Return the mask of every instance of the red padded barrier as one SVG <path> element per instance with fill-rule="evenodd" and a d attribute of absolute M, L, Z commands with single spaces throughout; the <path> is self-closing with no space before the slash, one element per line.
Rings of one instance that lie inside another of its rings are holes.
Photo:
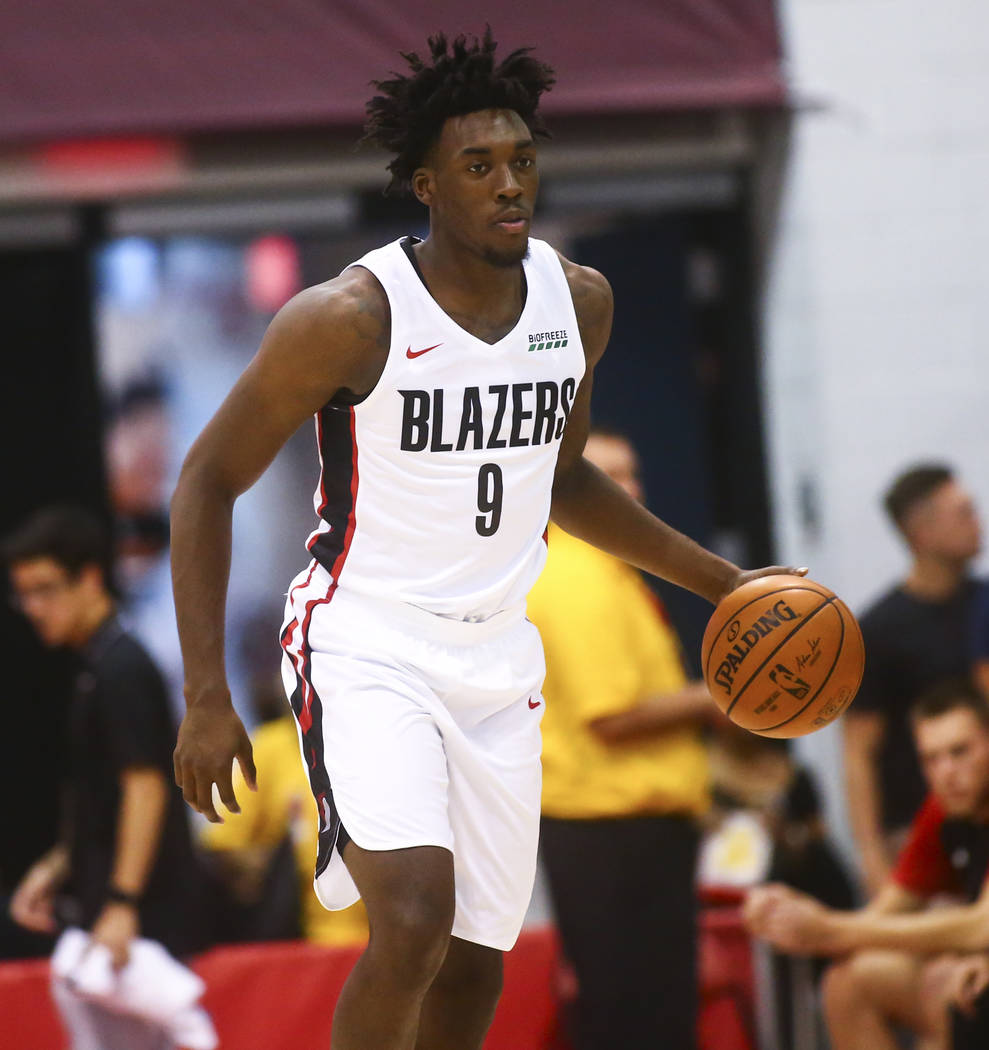
<path fill-rule="evenodd" d="M 360 949 L 329 949 L 299 942 L 219 947 L 199 957 L 193 966 L 207 982 L 205 1001 L 220 1034 L 222 1050 L 265 1050 L 289 1046 L 296 1050 L 329 1050 L 332 1007 Z M 524 931 L 515 949 L 506 958 L 504 992 L 484 1050 L 568 1050 L 559 1028 L 557 999 L 559 951 L 554 929 L 543 927 Z M 752 972 L 748 941 L 734 908 L 711 908 L 702 913 L 701 958 L 702 1011 L 700 1020 L 701 1050 L 751 1050 L 751 1020 Z M 0 963 L 0 1044 L 21 1050 L 61 1050 L 66 1045 L 49 994 L 47 961 Z"/>
<path fill-rule="evenodd" d="M 700 1050 L 756 1050 L 754 999 L 755 993 L 754 971 L 750 941 L 736 907 L 714 907 L 701 911 L 700 956 L 700 1007 L 698 1021 L 698 1041 Z"/>
<path fill-rule="evenodd" d="M 208 983 L 204 1000 L 220 1035 L 222 1048 L 233 1050 L 265 1050 L 289 1046 L 296 1050 L 329 1050 L 333 1005 L 361 949 L 333 949 L 295 942 L 219 947 L 199 957 L 193 966 Z M 542 1050 L 550 1044 L 557 1014 L 550 990 L 558 952 L 555 934 L 549 927 L 524 931 L 515 949 L 506 957 L 505 989 L 484 1050 Z M 65 1043 L 49 994 L 47 961 L 0 963 L 0 1044 L 21 1050 L 61 1050 Z"/>
<path fill-rule="evenodd" d="M 52 1002 L 49 990 L 49 966 L 47 960 L 12 962 L 0 964 L 0 1045 L 23 1050 L 61 1050 L 66 1042 Z"/>

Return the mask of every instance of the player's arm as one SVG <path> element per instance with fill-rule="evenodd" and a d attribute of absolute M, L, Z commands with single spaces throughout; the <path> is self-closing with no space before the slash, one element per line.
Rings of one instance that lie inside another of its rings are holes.
<path fill-rule="evenodd" d="M 855 803 L 849 807 L 849 817 L 854 838 L 858 846 L 864 876 L 869 894 L 875 894 L 884 884 L 890 872 L 890 862 L 881 825 L 881 808 L 878 769 L 878 754 L 885 732 L 885 716 L 875 711 L 857 712 L 853 710 L 847 713 L 843 721 L 843 750 L 846 796 Z"/>
<path fill-rule="evenodd" d="M 211 799 L 214 782 L 226 807 L 238 810 L 231 783 L 232 762 L 237 758 L 251 787 L 255 781 L 250 741 L 233 709 L 224 671 L 225 606 L 231 551 L 231 523 L 234 500 L 257 480 L 297 427 L 345 387 L 362 394 L 374 386 L 387 353 L 390 321 L 386 295 L 367 270 L 353 269 L 330 283 L 302 292 L 280 311 L 267 331 L 259 351 L 191 449 L 185 461 L 171 505 L 172 573 L 178 626 L 184 661 L 187 711 L 180 730 L 175 757 L 175 775 L 187 802 L 214 822 L 219 820 Z"/>
<path fill-rule="evenodd" d="M 778 567 L 748 573 L 704 548 L 653 515 L 582 456 L 589 430 L 593 370 L 604 353 L 610 334 L 614 301 L 608 281 L 597 271 L 562 260 L 571 290 L 586 358 L 586 370 L 575 399 L 562 440 L 553 487 L 552 519 L 567 532 L 644 570 L 675 583 L 715 602 L 746 580 L 769 573 L 794 571 Z"/>

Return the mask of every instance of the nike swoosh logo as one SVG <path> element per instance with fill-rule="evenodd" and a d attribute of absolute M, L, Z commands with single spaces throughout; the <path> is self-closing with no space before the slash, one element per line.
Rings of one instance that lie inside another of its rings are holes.
<path fill-rule="evenodd" d="M 528 703 L 529 708 L 534 710 L 540 706 L 540 701 L 533 702 L 533 700 L 530 696 Z"/>
<path fill-rule="evenodd" d="M 434 345 L 418 351 L 413 352 L 409 346 L 406 355 L 408 359 L 414 359 L 442 345 L 442 344 L 434 344 Z"/>

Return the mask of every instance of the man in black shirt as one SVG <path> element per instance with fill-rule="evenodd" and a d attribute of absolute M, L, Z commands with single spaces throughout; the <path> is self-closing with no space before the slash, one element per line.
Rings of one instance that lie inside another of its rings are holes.
<path fill-rule="evenodd" d="M 100 523 L 82 510 L 58 509 L 38 513 L 3 545 L 14 597 L 47 647 L 68 647 L 76 657 L 75 685 L 68 712 L 65 780 L 65 807 L 62 842 L 30 868 L 11 900 L 12 918 L 32 930 L 51 932 L 62 925 L 89 929 L 93 940 L 108 947 L 116 967 L 127 962 L 131 941 L 139 935 L 159 941 L 175 954 L 186 954 L 204 946 L 204 896 L 180 793 L 172 783 L 170 758 L 175 736 L 163 679 L 145 651 L 121 626 L 107 582 L 108 545 Z M 167 1045 L 161 1032 L 135 1032 L 134 1025 L 96 1006 L 86 1006 L 86 1024 L 98 1032 L 102 1050 Z M 46 725 L 45 711 L 37 712 L 38 732 L 60 732 L 58 725 Z"/>
<path fill-rule="evenodd" d="M 845 773 L 850 815 L 868 891 L 873 895 L 885 883 L 893 857 L 926 792 L 906 714 L 915 700 L 939 682 L 968 675 L 970 663 L 970 614 L 976 586 L 968 575 L 969 564 L 981 549 L 980 525 L 972 499 L 945 465 L 917 465 L 899 476 L 885 495 L 885 508 L 910 549 L 912 563 L 907 578 L 876 602 L 860 619 L 866 650 L 865 676 L 855 704 L 843 720 Z"/>
<path fill-rule="evenodd" d="M 826 955 L 835 959 L 823 982 L 821 1001 L 833 1050 L 894 1050 L 902 1045 L 893 1029 L 908 1028 L 926 1050 L 984 1050 L 989 1044 L 989 1002 L 985 1001 L 989 979 L 989 706 L 968 680 L 940 684 L 914 704 L 909 718 L 930 793 L 914 820 L 889 880 L 866 907 L 853 911 L 827 907 L 807 895 L 777 884 L 751 890 L 744 908 L 750 929 L 782 950 L 797 955 Z M 953 1012 L 955 1032 L 948 1039 Z"/>

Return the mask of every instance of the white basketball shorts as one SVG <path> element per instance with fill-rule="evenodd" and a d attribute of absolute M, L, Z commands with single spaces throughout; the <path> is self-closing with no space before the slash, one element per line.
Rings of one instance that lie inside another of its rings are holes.
<path fill-rule="evenodd" d="M 314 889 L 324 906 L 335 911 L 354 903 L 360 895 L 342 860 L 343 834 L 368 851 L 433 845 L 453 852 L 457 903 L 452 935 L 503 951 L 515 944 L 530 899 L 535 873 L 540 805 L 542 688 L 545 666 L 539 633 L 520 607 L 477 623 L 446 619 L 407 604 L 367 598 L 336 588 L 326 570 L 315 564 L 292 581 L 282 633 L 283 678 L 298 724 L 301 750 L 321 819 Z"/>

